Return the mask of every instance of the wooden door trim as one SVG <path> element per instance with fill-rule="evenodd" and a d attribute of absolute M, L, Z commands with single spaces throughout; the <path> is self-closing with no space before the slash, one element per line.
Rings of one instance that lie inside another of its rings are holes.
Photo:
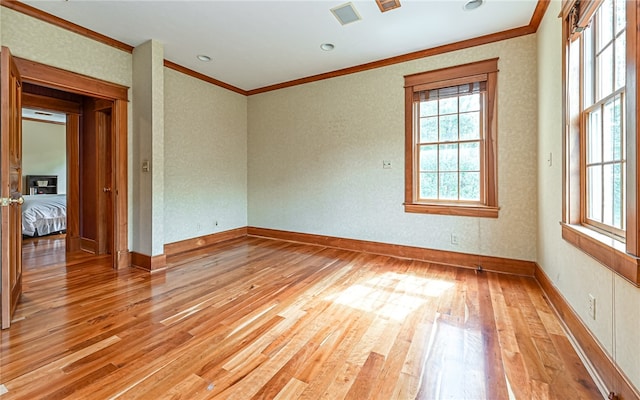
<path fill-rule="evenodd" d="M 24 81 L 30 83 L 96 98 L 113 101 L 113 111 L 112 115 L 114 128 L 113 137 L 114 164 L 113 171 L 114 216 L 113 221 L 113 266 L 117 269 L 130 266 L 130 256 L 128 248 L 128 189 L 127 162 L 128 158 L 127 137 L 128 122 L 127 118 L 128 100 L 128 87 L 108 82 L 24 59 L 16 58 L 16 63 Z"/>
<path fill-rule="evenodd" d="M 118 84 L 105 81 L 84 75 L 68 71 L 29 60 L 16 57 L 14 59 L 24 81 L 42 86 L 75 93 L 88 96 L 110 100 L 120 99 L 123 100 L 128 100 L 128 87 Z"/>

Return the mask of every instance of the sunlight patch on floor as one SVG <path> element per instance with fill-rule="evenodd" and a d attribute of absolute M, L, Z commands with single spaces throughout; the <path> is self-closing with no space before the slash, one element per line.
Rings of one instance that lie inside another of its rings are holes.
<path fill-rule="evenodd" d="M 435 279 L 422 278 L 410 275 L 404 275 L 392 272 L 388 272 L 380 276 L 369 280 L 362 284 L 355 284 L 341 292 L 325 299 L 335 303 L 344 305 L 364 311 L 371 312 L 383 317 L 401 321 L 426 302 L 426 297 L 440 297 L 445 291 L 454 286 L 451 282 Z"/>

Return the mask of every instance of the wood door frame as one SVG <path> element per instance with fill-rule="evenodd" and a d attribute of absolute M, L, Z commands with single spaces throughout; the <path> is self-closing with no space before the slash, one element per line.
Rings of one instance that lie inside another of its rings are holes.
<path fill-rule="evenodd" d="M 22 97 L 22 106 L 25 107 L 47 111 L 54 111 L 61 112 L 66 114 L 66 125 L 65 123 L 66 146 L 67 188 L 66 186 L 67 199 L 66 250 L 68 252 L 80 250 L 79 201 L 79 166 L 78 162 L 79 156 L 80 117 L 82 113 L 82 109 L 81 104 L 73 101 L 64 100 L 46 96 L 23 92 Z"/>
<path fill-rule="evenodd" d="M 112 116 L 113 126 L 112 141 L 113 179 L 113 193 L 115 197 L 113 201 L 113 267 L 117 269 L 130 267 L 131 261 L 128 245 L 128 157 L 127 134 L 128 122 L 127 118 L 128 108 L 128 87 L 116 84 L 16 57 L 15 60 L 24 82 L 96 98 L 113 101 Z"/>
<path fill-rule="evenodd" d="M 21 78 L 20 72 L 8 47 L 2 46 L 0 53 L 2 82 L 0 84 L 0 98 L 2 113 L 0 120 L 0 144 L 2 148 L 0 159 L 0 167 L 2 172 L 0 196 L 6 199 L 16 200 L 21 197 L 22 187 L 21 143 L 22 139 L 21 128 L 21 106 L 23 82 Z M 21 203 L 11 203 L 0 206 L 1 232 L 1 251 L 1 280 L 0 311 L 1 329 L 10 328 L 12 317 L 22 291 L 22 248 Z"/>

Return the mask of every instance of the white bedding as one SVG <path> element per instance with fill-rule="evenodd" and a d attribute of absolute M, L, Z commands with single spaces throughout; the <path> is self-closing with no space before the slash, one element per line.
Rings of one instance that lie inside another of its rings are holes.
<path fill-rule="evenodd" d="M 39 195 L 27 195 L 23 196 L 25 200 L 22 206 L 22 230 L 23 235 L 34 236 L 41 236 L 66 230 L 66 194 L 41 194 Z"/>

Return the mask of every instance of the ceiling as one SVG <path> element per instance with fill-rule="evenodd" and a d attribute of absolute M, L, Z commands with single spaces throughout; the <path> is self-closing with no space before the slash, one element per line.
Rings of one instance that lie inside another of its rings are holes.
<path fill-rule="evenodd" d="M 347 3 L 343 0 L 272 0 L 250 1 L 241 0 L 177 1 L 140 0 L 136 1 L 60 0 L 23 1 L 33 7 L 135 47 L 152 38 L 164 44 L 164 59 L 246 91 L 338 70 L 529 25 L 538 0 L 485 0 L 483 6 L 471 11 L 464 10 L 465 0 L 400 0 L 401 7 L 382 13 L 374 0 L 352 1 L 362 20 L 342 26 L 329 9 Z M 331 51 L 324 51 L 319 47 L 324 43 L 331 43 L 336 47 Z M 199 61 L 196 56 L 201 54 L 211 56 L 210 62 Z"/>

